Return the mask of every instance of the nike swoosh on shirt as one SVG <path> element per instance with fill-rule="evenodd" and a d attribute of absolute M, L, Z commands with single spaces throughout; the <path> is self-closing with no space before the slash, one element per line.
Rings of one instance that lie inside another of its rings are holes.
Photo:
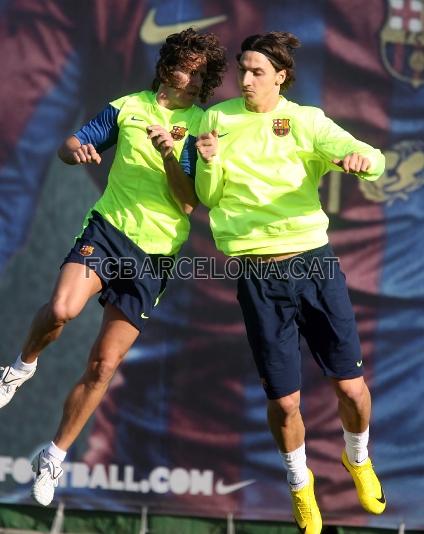
<path fill-rule="evenodd" d="M 133 117 L 132 115 L 131 120 L 141 122 L 146 122 L 142 119 L 140 119 L 134 116 Z"/>
<path fill-rule="evenodd" d="M 218 138 L 220 138 L 224 136 L 228 135 L 229 132 L 221 134 L 218 134 Z"/>
<path fill-rule="evenodd" d="M 157 10 L 156 8 L 152 8 L 147 15 L 141 26 L 139 34 L 141 40 L 145 43 L 151 45 L 159 44 L 165 41 L 170 34 L 177 33 L 189 27 L 193 27 L 198 30 L 223 22 L 228 19 L 226 15 L 222 15 L 200 19 L 177 22 L 170 24 L 159 25 L 155 20 Z"/>
<path fill-rule="evenodd" d="M 238 490 L 255 482 L 255 479 L 243 481 L 236 483 L 227 485 L 224 483 L 222 479 L 221 479 L 217 482 L 215 490 L 217 494 L 222 495 L 226 495 L 230 493 L 234 492 Z"/>

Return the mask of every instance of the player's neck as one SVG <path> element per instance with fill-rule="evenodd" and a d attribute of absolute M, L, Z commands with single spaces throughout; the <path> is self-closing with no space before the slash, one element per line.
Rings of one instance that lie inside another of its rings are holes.
<path fill-rule="evenodd" d="M 250 102 L 245 98 L 245 106 L 248 111 L 258 113 L 265 113 L 273 111 L 278 105 L 280 100 L 280 96 L 279 94 L 274 97 L 265 99 L 259 102 Z"/>

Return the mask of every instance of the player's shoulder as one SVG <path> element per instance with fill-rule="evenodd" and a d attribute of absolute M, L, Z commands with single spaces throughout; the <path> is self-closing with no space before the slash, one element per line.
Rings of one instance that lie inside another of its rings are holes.
<path fill-rule="evenodd" d="M 299 104 L 291 101 L 286 100 L 286 102 L 282 109 L 284 109 L 284 115 L 292 121 L 292 125 L 296 124 L 298 130 L 300 128 L 306 131 L 311 131 L 323 124 L 328 120 L 321 108 L 315 106 Z"/>
<path fill-rule="evenodd" d="M 298 104 L 298 103 L 289 100 L 285 100 L 285 109 L 292 114 L 300 117 L 298 118 L 303 118 L 306 120 L 314 119 L 320 116 L 324 116 L 324 111 L 320 108 L 315 106 Z"/>
<path fill-rule="evenodd" d="M 150 103 L 152 99 L 153 92 L 149 91 L 142 91 L 139 92 L 128 94 L 120 97 L 110 102 L 112 106 L 120 110 L 125 106 L 130 105 L 141 105 Z"/>
<path fill-rule="evenodd" d="M 239 113 L 243 108 L 243 100 L 240 96 L 235 98 L 231 98 L 215 104 L 210 107 L 206 110 L 206 113 L 215 114 L 219 113 L 226 114 Z"/>

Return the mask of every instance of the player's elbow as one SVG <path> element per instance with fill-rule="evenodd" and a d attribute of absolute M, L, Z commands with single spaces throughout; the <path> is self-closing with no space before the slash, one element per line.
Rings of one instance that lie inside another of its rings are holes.
<path fill-rule="evenodd" d="M 195 209 L 199 203 L 198 199 L 196 198 L 194 198 L 187 202 L 182 203 L 182 208 L 183 212 L 187 215 L 191 215 L 191 214 Z"/>
<path fill-rule="evenodd" d="M 184 204 L 182 207 L 183 212 L 187 215 L 192 215 L 190 214 L 194 211 L 195 207 L 190 205 L 191 204 Z"/>

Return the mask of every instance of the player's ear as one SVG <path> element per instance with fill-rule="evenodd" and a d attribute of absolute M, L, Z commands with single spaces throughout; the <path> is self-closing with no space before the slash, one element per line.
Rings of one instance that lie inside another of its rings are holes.
<path fill-rule="evenodd" d="M 285 69 L 282 70 L 278 72 L 277 73 L 276 85 L 282 85 L 284 82 L 286 78 L 287 73 Z"/>

